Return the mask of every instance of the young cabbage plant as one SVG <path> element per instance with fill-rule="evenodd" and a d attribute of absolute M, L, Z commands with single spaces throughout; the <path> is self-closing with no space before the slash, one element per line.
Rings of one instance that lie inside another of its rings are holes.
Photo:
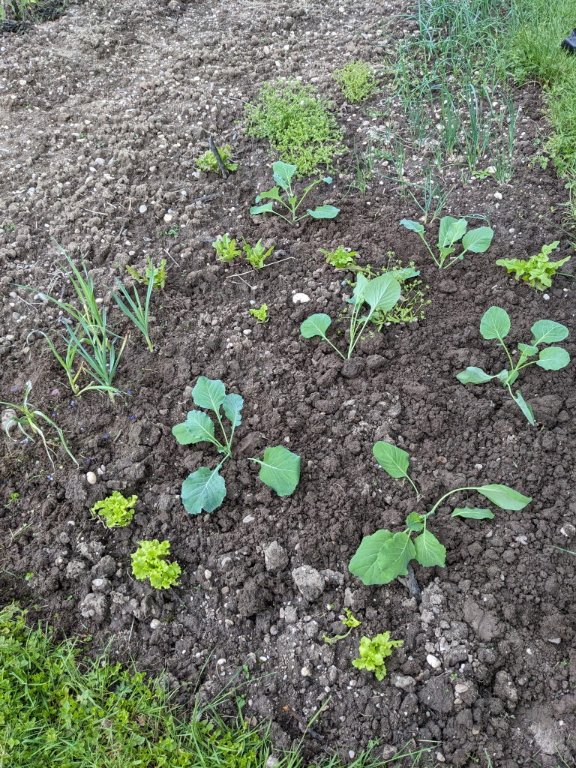
<path fill-rule="evenodd" d="M 330 316 L 324 313 L 313 314 L 301 323 L 300 330 L 301 334 L 304 338 L 308 339 L 318 336 L 331 346 L 343 360 L 350 359 L 358 343 L 368 324 L 377 312 L 389 312 L 399 300 L 401 295 L 401 285 L 391 274 L 384 274 L 370 280 L 365 277 L 362 273 L 358 273 L 352 296 L 349 302 L 352 306 L 350 317 L 348 344 L 346 352 L 340 351 L 325 335 L 332 322 Z"/>
<path fill-rule="evenodd" d="M 485 253 L 492 243 L 494 232 L 490 227 L 483 226 L 468 230 L 468 221 L 464 218 L 457 219 L 450 216 L 445 216 L 440 221 L 437 247 L 438 255 L 433 251 L 425 236 L 425 229 L 421 222 L 404 219 L 399 223 L 405 228 L 418 234 L 438 268 L 445 269 L 462 260 L 467 252 L 476 253 Z M 459 243 L 463 249 L 457 255 L 453 255 L 456 251 Z"/>
<path fill-rule="evenodd" d="M 536 365 L 545 370 L 560 370 L 570 363 L 570 354 L 563 348 L 554 344 L 567 338 L 569 331 L 564 325 L 550 320 L 538 320 L 531 328 L 532 338 L 529 344 L 519 342 L 516 352 L 512 353 L 504 340 L 510 331 L 511 323 L 509 315 L 503 308 L 492 306 L 482 316 L 480 324 L 480 333 L 485 340 L 495 340 L 504 350 L 509 366 L 496 374 L 488 374 L 482 368 L 468 367 L 457 375 L 457 379 L 464 384 L 483 384 L 496 379 L 504 386 L 525 417 L 532 426 L 536 423 L 531 406 L 526 402 L 519 389 L 513 391 L 512 387 L 517 380 L 522 370 L 532 365 Z M 513 357 L 518 354 L 516 361 Z"/>
<path fill-rule="evenodd" d="M 532 499 L 503 484 L 488 484 L 480 486 L 466 486 L 448 491 L 424 513 L 413 511 L 406 517 L 404 530 L 394 532 L 384 528 L 364 538 L 349 564 L 349 570 L 366 585 L 388 584 L 398 577 L 409 575 L 410 564 L 413 559 L 423 567 L 445 567 L 446 548 L 428 528 L 428 521 L 450 496 L 459 493 L 476 492 L 500 509 L 517 511 L 526 507 Z M 390 443 L 379 441 L 373 446 L 373 454 L 379 464 L 392 478 L 407 478 L 416 492 L 418 501 L 420 494 L 408 473 L 410 457 L 407 452 Z M 490 509 L 464 506 L 453 509 L 452 516 L 475 520 L 492 519 L 495 515 Z"/>
<path fill-rule="evenodd" d="M 213 413 L 217 423 L 204 411 L 192 410 L 187 415 L 186 421 L 172 427 L 172 433 L 180 445 L 198 444 L 204 442 L 211 443 L 223 457 L 215 468 L 201 467 L 186 478 L 183 483 L 181 496 L 184 508 L 190 514 L 198 514 L 203 511 L 211 512 L 220 507 L 226 496 L 226 483 L 220 472 L 226 461 L 232 457 L 232 447 L 235 430 L 241 425 L 244 401 L 240 395 L 232 393 L 227 394 L 224 382 L 200 376 L 192 391 L 192 398 L 195 405 Z M 266 448 L 262 458 L 249 458 L 260 467 L 259 477 L 262 482 L 271 488 L 280 496 L 291 496 L 298 485 L 300 477 L 300 456 L 280 445 Z"/>
<path fill-rule="evenodd" d="M 309 216 L 314 219 L 333 219 L 338 215 L 339 209 L 331 205 L 322 205 L 312 209 L 306 209 L 304 213 L 300 212 L 302 206 L 309 193 L 321 183 L 332 184 L 332 178 L 328 176 L 315 180 L 306 186 L 300 196 L 293 190 L 292 181 L 297 171 L 297 166 L 278 161 L 272 164 L 273 176 L 276 186 L 267 191 L 258 194 L 255 200 L 257 204 L 266 199 L 268 202 L 250 208 L 250 214 L 255 215 L 270 213 L 278 216 L 293 225 Z M 284 214 L 276 209 L 275 204 L 279 205 L 284 210 Z"/>

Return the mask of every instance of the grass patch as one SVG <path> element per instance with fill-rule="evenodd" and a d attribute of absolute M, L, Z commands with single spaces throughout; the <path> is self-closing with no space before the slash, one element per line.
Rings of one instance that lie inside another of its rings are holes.
<path fill-rule="evenodd" d="M 553 3 L 546 0 L 515 0 L 517 23 L 507 47 L 509 65 L 514 78 L 521 84 L 531 80 L 539 81 L 546 88 L 549 117 L 553 127 L 553 134 L 547 142 L 546 148 L 560 174 L 569 178 L 572 185 L 576 184 L 576 56 L 570 55 L 560 47 L 561 41 L 569 34 L 576 24 L 576 0 L 557 0 Z"/>
<path fill-rule="evenodd" d="M 330 109 L 330 103 L 319 95 L 313 87 L 302 84 L 295 80 L 268 82 L 262 87 L 254 104 L 250 104 L 246 107 L 248 135 L 268 140 L 282 161 L 295 165 L 298 169 L 298 176 L 309 176 L 320 172 L 323 168 L 332 166 L 335 157 L 346 150 L 342 143 L 343 133 Z"/>
<path fill-rule="evenodd" d="M 0 610 L 0 768 L 30 768 L 34 766 L 79 768 L 263 768 L 274 753 L 266 728 L 249 727 L 239 707 L 234 715 L 226 718 L 219 713 L 225 697 L 206 705 L 196 704 L 188 715 L 173 704 L 161 680 L 147 677 L 117 664 L 109 664 L 104 657 L 80 660 L 79 648 L 71 641 L 57 642 L 43 629 L 30 629 L 25 622 L 24 613 L 15 605 Z M 347 768 L 383 768 L 387 765 L 415 767 L 432 747 L 404 751 L 385 761 L 371 756 L 373 749 L 356 758 Z M 304 761 L 299 750 L 295 749 L 277 756 L 276 768 L 342 768 L 342 763 L 335 757 L 322 759 L 312 765 Z"/>

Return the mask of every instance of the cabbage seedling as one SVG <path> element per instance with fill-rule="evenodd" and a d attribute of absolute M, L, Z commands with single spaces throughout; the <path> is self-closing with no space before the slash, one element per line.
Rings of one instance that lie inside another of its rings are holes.
<path fill-rule="evenodd" d="M 428 521 L 451 495 L 458 493 L 476 492 L 500 509 L 517 511 L 526 507 L 532 499 L 503 484 L 488 484 L 480 486 L 466 486 L 448 491 L 425 513 L 414 511 L 406 516 L 404 529 L 396 533 L 384 528 L 364 538 L 349 564 L 349 570 L 366 585 L 379 585 L 389 583 L 400 576 L 407 576 L 410 562 L 414 560 L 424 567 L 445 567 L 446 548 L 428 528 Z M 377 462 L 392 478 L 407 478 L 416 492 L 418 501 L 420 495 L 416 486 L 408 474 L 410 457 L 407 452 L 390 443 L 379 441 L 373 447 L 373 454 Z M 495 516 L 489 508 L 465 507 L 455 507 L 451 516 L 476 520 L 491 519 Z"/>
<path fill-rule="evenodd" d="M 268 199 L 267 203 L 250 207 L 250 214 L 255 215 L 270 213 L 278 216 L 293 225 L 309 216 L 315 219 L 333 219 L 338 215 L 339 209 L 331 205 L 325 205 L 319 206 L 314 209 L 306 209 L 305 213 L 299 213 L 300 209 L 308 195 L 320 183 L 332 184 L 332 178 L 327 176 L 313 181 L 305 187 L 303 193 L 299 196 L 294 191 L 292 185 L 293 178 L 297 172 L 297 166 L 278 161 L 272 164 L 273 176 L 276 186 L 267 191 L 258 194 L 255 200 L 256 204 Z M 275 208 L 275 202 L 286 211 L 286 215 Z"/>
<path fill-rule="evenodd" d="M 570 354 L 563 348 L 554 344 L 567 338 L 569 331 L 564 325 L 550 320 L 538 320 L 531 328 L 532 338 L 529 344 L 519 343 L 515 354 L 519 353 L 517 360 L 504 341 L 510 330 L 511 322 L 508 313 L 500 307 L 492 306 L 483 315 L 480 322 L 480 333 L 485 340 L 495 340 L 504 350 L 509 366 L 496 374 L 490 375 L 481 368 L 469 367 L 457 374 L 457 379 L 464 384 L 484 384 L 496 378 L 506 389 L 525 417 L 532 426 L 536 423 L 531 406 L 525 401 L 519 389 L 514 392 L 512 386 L 518 378 L 522 370 L 534 364 L 545 370 L 560 370 L 570 363 Z M 539 347 L 550 344 L 554 346 Z"/>
<path fill-rule="evenodd" d="M 467 252 L 476 253 L 485 253 L 492 243 L 494 232 L 490 227 L 482 226 L 468 231 L 468 221 L 464 218 L 457 219 L 450 216 L 445 216 L 440 221 L 437 247 L 439 254 L 435 254 L 425 237 L 425 228 L 420 222 L 404 219 L 399 222 L 402 226 L 418 235 L 426 247 L 437 267 L 441 269 L 445 269 L 462 260 Z M 455 256 L 457 243 L 461 243 L 462 249 L 460 253 Z"/>
<path fill-rule="evenodd" d="M 319 336 L 334 349 L 343 360 L 350 359 L 367 325 L 378 311 L 389 312 L 399 300 L 401 295 L 401 285 L 391 274 L 385 274 L 369 280 L 360 272 L 354 287 L 352 298 L 348 302 L 353 306 L 350 314 L 349 337 L 348 347 L 345 353 L 339 350 L 325 335 L 332 322 L 330 316 L 323 313 L 314 314 L 304 320 L 300 327 L 301 335 L 307 339 Z"/>
<path fill-rule="evenodd" d="M 198 444 L 204 442 L 211 443 L 223 457 L 215 468 L 201 467 L 183 481 L 181 498 L 185 509 L 189 514 L 198 514 L 204 511 L 211 512 L 220 507 L 226 496 L 226 483 L 219 470 L 232 455 L 232 447 L 235 430 L 241 425 L 244 400 L 240 395 L 232 393 L 227 394 L 224 382 L 200 376 L 192 391 L 193 402 L 199 407 L 213 412 L 216 422 L 204 411 L 196 410 L 190 411 L 185 422 L 175 425 L 172 429 L 172 433 L 180 445 Z M 281 445 L 265 448 L 262 459 L 254 458 L 249 459 L 260 466 L 259 479 L 281 496 L 290 496 L 295 490 L 300 480 L 300 457 Z M 226 430 L 225 421 L 230 424 Z M 216 425 L 220 429 L 217 436 Z"/>

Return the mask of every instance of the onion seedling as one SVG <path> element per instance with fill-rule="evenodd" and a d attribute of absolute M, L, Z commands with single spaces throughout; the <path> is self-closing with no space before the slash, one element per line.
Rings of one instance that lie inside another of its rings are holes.
<path fill-rule="evenodd" d="M 539 320 L 531 326 L 532 338 L 529 344 L 519 343 L 517 348 L 518 356 L 515 362 L 513 354 L 504 341 L 510 330 L 511 324 L 509 314 L 502 308 L 493 305 L 483 315 L 480 322 L 480 333 L 485 340 L 495 340 L 504 350 L 509 366 L 496 374 L 490 375 L 481 368 L 469 367 L 455 376 L 462 384 L 483 384 L 496 379 L 504 386 L 525 417 L 532 426 L 536 423 L 531 406 L 525 401 L 519 389 L 514 392 L 512 388 L 522 370 L 534 364 L 545 370 L 560 370 L 570 363 L 570 354 L 563 348 L 554 344 L 567 338 L 569 331 L 564 325 L 550 320 Z M 540 349 L 541 345 L 554 345 Z"/>
<path fill-rule="evenodd" d="M 48 416 L 40 410 L 32 406 L 29 402 L 29 395 L 33 385 L 28 381 L 25 386 L 23 402 L 19 404 L 4 401 L 0 401 L 0 406 L 6 407 L 1 416 L 1 425 L 3 430 L 8 438 L 15 441 L 11 434 L 12 430 L 16 429 L 26 441 L 35 442 L 35 437 L 40 439 L 51 465 L 54 469 L 54 463 L 50 440 L 46 436 L 40 422 L 42 422 L 55 431 L 60 445 L 75 464 L 79 466 L 78 461 L 72 453 L 64 436 L 63 430 Z"/>

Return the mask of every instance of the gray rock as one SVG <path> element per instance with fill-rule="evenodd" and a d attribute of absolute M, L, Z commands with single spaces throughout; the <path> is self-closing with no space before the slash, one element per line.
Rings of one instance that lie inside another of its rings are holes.
<path fill-rule="evenodd" d="M 100 594 L 88 593 L 81 602 L 79 607 L 82 618 L 91 619 L 97 623 L 102 623 L 106 616 L 108 608 L 108 603 L 106 595 Z"/>
<path fill-rule="evenodd" d="M 76 579 L 82 574 L 86 571 L 86 565 L 83 561 L 77 560 L 72 560 L 67 564 L 66 569 L 66 577 L 72 579 Z"/>
<path fill-rule="evenodd" d="M 282 570 L 288 566 L 289 562 L 289 558 L 286 551 L 277 541 L 273 541 L 265 547 L 264 552 L 265 566 L 267 571 L 273 572 Z"/>
<path fill-rule="evenodd" d="M 292 571 L 292 577 L 298 590 L 305 599 L 309 601 L 313 601 L 319 598 L 323 592 L 325 587 L 325 579 L 317 570 L 307 565 L 302 565 Z"/>
<path fill-rule="evenodd" d="M 413 677 L 396 673 L 392 677 L 392 684 L 397 688 L 401 690 L 408 691 L 413 689 L 415 685 L 415 680 Z"/>

